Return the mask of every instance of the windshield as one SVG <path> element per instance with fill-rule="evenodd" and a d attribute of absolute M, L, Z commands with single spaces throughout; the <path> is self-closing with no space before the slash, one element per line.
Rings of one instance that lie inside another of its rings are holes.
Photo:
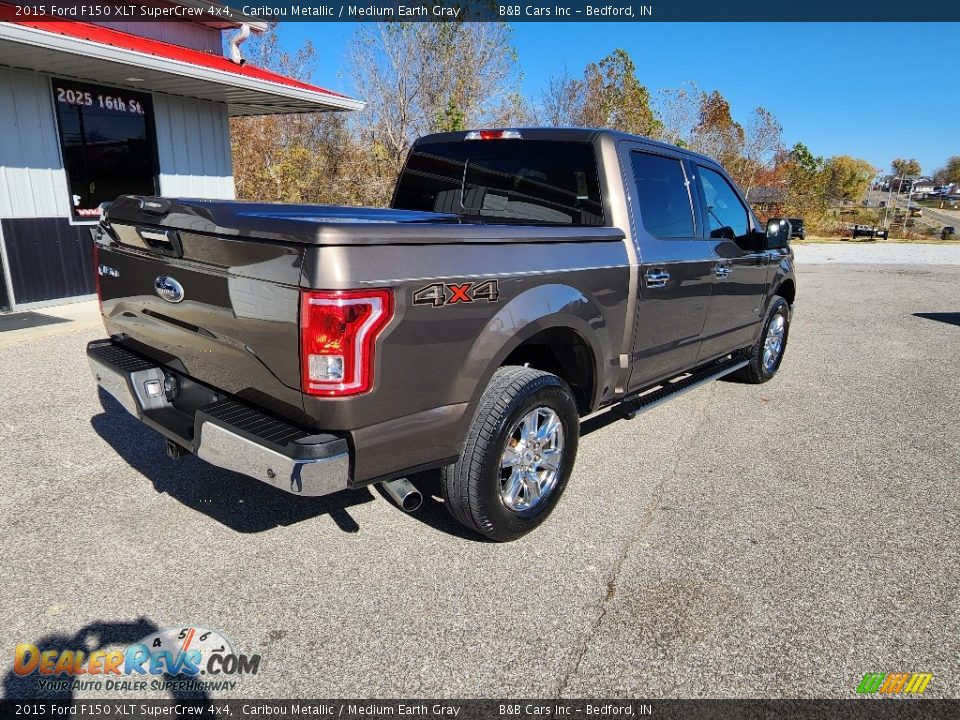
<path fill-rule="evenodd" d="M 411 153 L 397 185 L 393 208 L 451 213 L 488 222 L 586 226 L 603 226 L 604 220 L 594 150 L 591 144 L 583 142 L 508 140 L 482 140 L 417 145 Z"/>

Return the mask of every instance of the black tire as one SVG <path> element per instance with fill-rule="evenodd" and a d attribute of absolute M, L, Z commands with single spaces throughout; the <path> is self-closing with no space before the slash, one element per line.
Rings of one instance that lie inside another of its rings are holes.
<path fill-rule="evenodd" d="M 747 352 L 747 358 L 750 363 L 734 373 L 732 377 L 744 382 L 758 384 L 767 382 L 775 375 L 781 364 L 786 349 L 789 333 L 791 314 L 791 309 L 787 301 L 782 296 L 774 296 L 768 309 L 762 331 L 757 341 Z M 769 367 L 764 363 L 765 342 L 771 326 L 776 321 L 778 317 L 782 317 L 784 323 L 781 347 L 774 363 Z"/>
<path fill-rule="evenodd" d="M 544 521 L 556 505 L 568 481 L 576 456 L 579 434 L 579 416 L 575 399 L 567 383 L 553 374 L 524 367 L 506 366 L 496 371 L 482 395 L 471 425 L 459 460 L 442 471 L 442 486 L 445 503 L 454 518 L 467 527 L 495 541 L 502 542 L 514 540 L 531 531 Z M 512 510 L 501 496 L 501 460 L 515 428 L 524 417 L 538 408 L 552 409 L 561 422 L 563 447 L 552 487 L 535 506 L 526 511 Z"/>

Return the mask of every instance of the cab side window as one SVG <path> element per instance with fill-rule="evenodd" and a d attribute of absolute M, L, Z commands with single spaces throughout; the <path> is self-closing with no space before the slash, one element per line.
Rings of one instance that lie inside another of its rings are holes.
<path fill-rule="evenodd" d="M 710 169 L 701 166 L 698 169 L 707 207 L 707 221 L 710 238 L 726 239 L 738 241 L 746 238 L 749 232 L 748 212 L 736 192 L 722 175 Z"/>
<path fill-rule="evenodd" d="M 688 183 L 681 160 L 642 152 L 632 152 L 631 163 L 637 189 L 637 197 L 643 227 L 653 235 L 660 238 L 693 238 L 695 234 L 692 206 Z"/>

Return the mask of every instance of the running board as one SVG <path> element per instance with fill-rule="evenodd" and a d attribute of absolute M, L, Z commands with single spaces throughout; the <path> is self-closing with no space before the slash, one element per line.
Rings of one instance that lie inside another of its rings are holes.
<path fill-rule="evenodd" d="M 729 359 L 711 364 L 684 377 L 663 383 L 659 386 L 647 391 L 639 396 L 621 401 L 611 409 L 615 413 L 625 418 L 631 418 L 642 412 L 649 410 L 673 398 L 707 383 L 729 374 L 749 364 L 749 360 Z"/>

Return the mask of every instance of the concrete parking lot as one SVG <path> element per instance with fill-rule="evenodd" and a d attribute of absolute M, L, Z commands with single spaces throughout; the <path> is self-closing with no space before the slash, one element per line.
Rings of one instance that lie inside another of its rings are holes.
<path fill-rule="evenodd" d="M 960 264 L 844 264 L 812 254 L 824 264 L 804 264 L 800 248 L 798 307 L 781 373 L 764 387 L 716 382 L 633 419 L 586 434 L 568 490 L 552 518 L 535 533 L 507 546 L 482 542 L 451 521 L 436 497 L 414 516 L 399 512 L 375 488 L 304 501 L 190 458 L 175 462 L 164 457 L 162 441 L 96 392 L 84 358 L 84 344 L 103 332 L 77 309 L 72 323 L 0 334 L 0 526 L 0 672 L 6 697 L 35 694 L 36 685 L 11 673 L 14 646 L 25 641 L 50 646 L 128 644 L 157 627 L 195 625 L 219 629 L 243 652 L 262 654 L 261 670 L 228 695 L 255 697 L 369 697 L 412 696 L 851 697 L 864 672 L 933 672 L 926 696 L 960 697 L 960 528 L 958 494 L 960 458 Z M 416 481 L 436 494 L 429 476 Z"/>

